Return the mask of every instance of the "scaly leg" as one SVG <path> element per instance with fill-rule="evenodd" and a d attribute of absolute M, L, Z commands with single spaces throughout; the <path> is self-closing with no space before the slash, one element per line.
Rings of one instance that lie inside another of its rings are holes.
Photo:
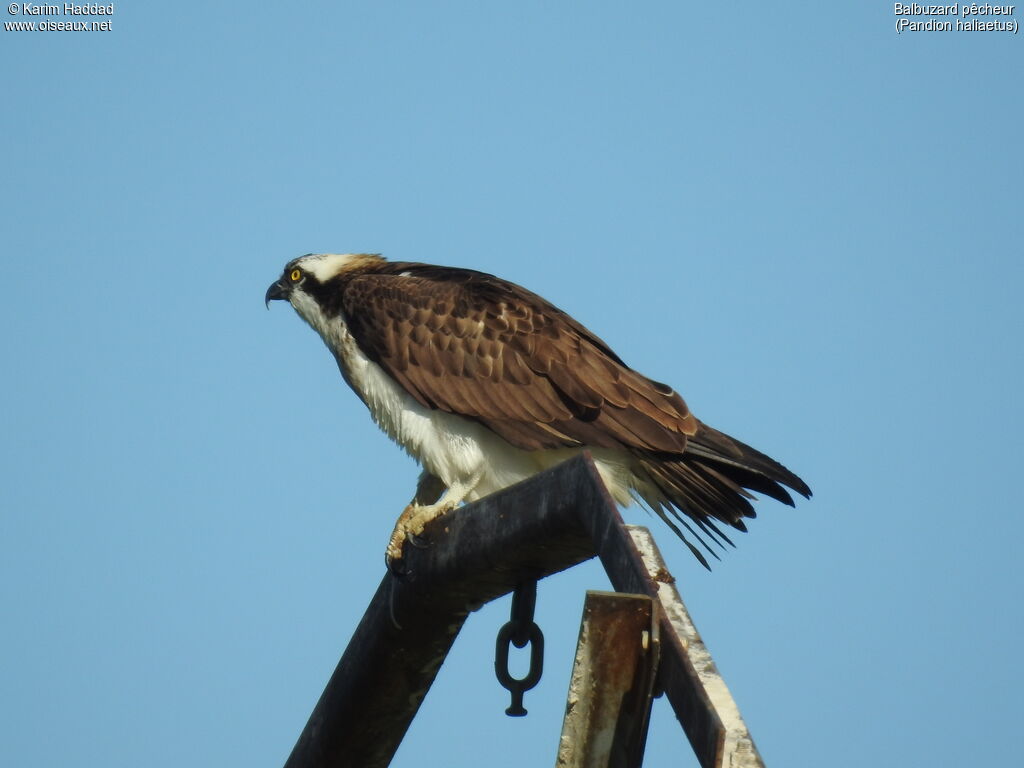
<path fill-rule="evenodd" d="M 391 535 L 392 542 L 397 534 L 398 526 L 405 517 L 407 525 L 412 517 L 414 508 L 424 509 L 437 501 L 448 487 L 439 479 L 424 469 L 416 483 L 416 493 L 406 509 L 404 509 L 395 524 L 395 530 Z M 407 541 L 415 547 L 427 547 L 426 543 L 416 537 L 415 533 L 410 530 Z M 399 557 L 401 557 L 401 548 L 399 547 Z"/>
<path fill-rule="evenodd" d="M 386 563 L 389 569 L 398 576 L 405 572 L 401 562 L 403 555 L 403 547 L 407 539 L 413 541 L 421 534 L 428 523 L 458 506 L 479 481 L 480 475 L 474 475 L 468 483 L 457 483 L 446 489 L 438 478 L 424 471 L 420 476 L 416 492 L 412 501 L 403 511 L 397 521 L 386 550 Z"/>

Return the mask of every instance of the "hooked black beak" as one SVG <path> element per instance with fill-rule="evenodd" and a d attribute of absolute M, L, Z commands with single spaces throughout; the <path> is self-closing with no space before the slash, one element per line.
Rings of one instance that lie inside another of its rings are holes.
<path fill-rule="evenodd" d="M 280 279 L 270 285 L 265 295 L 265 304 L 268 309 L 270 300 L 288 300 L 290 293 L 290 286 L 284 285 Z"/>

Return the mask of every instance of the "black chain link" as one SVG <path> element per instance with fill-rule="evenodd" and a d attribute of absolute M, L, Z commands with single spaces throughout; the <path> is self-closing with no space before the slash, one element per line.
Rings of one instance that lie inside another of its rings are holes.
<path fill-rule="evenodd" d="M 510 716 L 525 716 L 528 712 L 523 706 L 523 694 L 536 686 L 541 677 L 543 669 L 543 651 L 544 639 L 543 634 L 533 619 L 536 601 L 537 581 L 519 583 L 513 595 L 510 620 L 499 630 L 496 642 L 495 671 L 499 683 L 511 693 L 511 703 L 505 713 Z M 509 646 L 513 645 L 521 649 L 530 644 L 530 662 L 528 672 L 524 678 L 518 679 L 512 676 L 508 667 Z"/>

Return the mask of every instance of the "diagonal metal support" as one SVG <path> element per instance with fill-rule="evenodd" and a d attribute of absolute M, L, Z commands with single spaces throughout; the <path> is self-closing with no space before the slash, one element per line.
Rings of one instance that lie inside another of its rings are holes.
<path fill-rule="evenodd" d="M 386 574 L 286 763 L 286 768 L 382 768 L 388 765 L 469 612 L 513 590 L 518 583 L 539 579 L 598 555 L 617 591 L 648 595 L 660 603 L 661 662 L 659 680 L 704 768 L 755 768 L 763 765 L 735 705 L 692 624 L 647 530 L 627 529 L 587 453 L 528 480 L 459 509 L 430 524 L 424 532 L 431 545 L 425 549 L 407 548 L 405 556 L 410 575 L 402 580 Z"/>
<path fill-rule="evenodd" d="M 627 538 L 615 541 L 603 562 L 614 584 L 623 590 L 630 589 L 651 596 L 660 606 L 661 651 L 658 679 L 703 768 L 764 768 L 764 764 L 735 702 L 692 621 L 650 532 L 641 526 L 622 526 Z M 615 574 L 607 561 L 615 561 Z"/>
<path fill-rule="evenodd" d="M 642 762 L 659 654 L 659 627 L 657 603 L 648 596 L 606 592 L 589 591 L 586 596 L 556 764 L 556 768 L 639 768 Z"/>
<path fill-rule="evenodd" d="M 388 765 L 469 612 L 515 589 L 516 585 L 555 573 L 594 556 L 594 547 L 577 511 L 605 508 L 604 492 L 589 461 L 581 457 L 494 495 L 458 509 L 429 525 L 423 535 L 431 544 L 425 549 L 406 547 L 405 554 L 409 576 L 401 580 L 386 573 L 286 763 L 286 768 L 382 768 Z"/>

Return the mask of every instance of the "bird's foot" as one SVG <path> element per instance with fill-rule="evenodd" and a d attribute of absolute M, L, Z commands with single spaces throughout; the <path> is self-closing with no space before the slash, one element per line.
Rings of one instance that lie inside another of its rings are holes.
<path fill-rule="evenodd" d="M 427 548 L 430 542 L 421 535 L 429 522 L 454 509 L 457 504 L 450 502 L 440 502 L 432 505 L 419 505 L 414 503 L 407 506 L 398 519 L 386 549 L 385 558 L 387 568 L 397 577 L 409 576 L 403 557 L 403 549 L 406 542 L 417 548 Z"/>

